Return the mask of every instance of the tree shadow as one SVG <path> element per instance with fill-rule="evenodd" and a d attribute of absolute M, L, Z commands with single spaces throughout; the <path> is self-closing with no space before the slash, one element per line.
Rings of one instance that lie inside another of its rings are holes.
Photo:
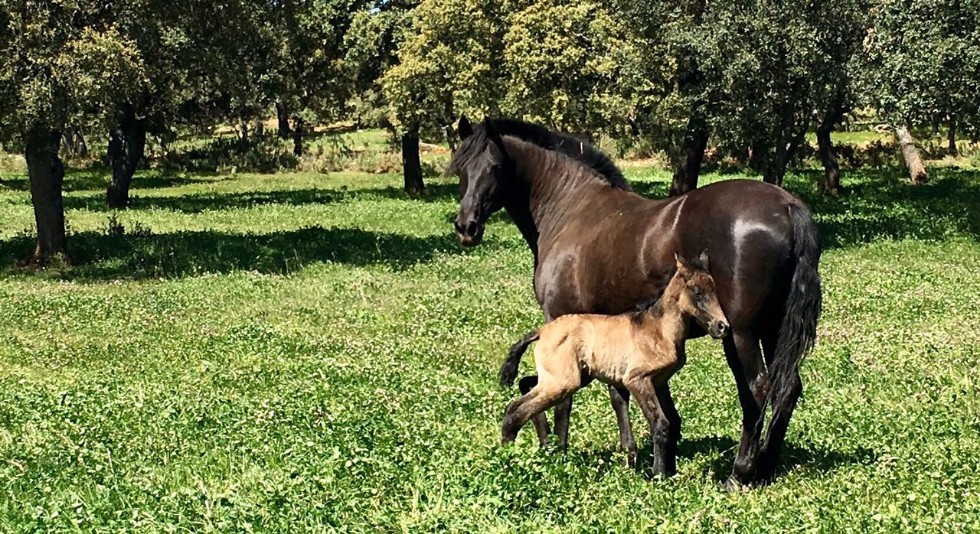
<path fill-rule="evenodd" d="M 432 184 L 427 186 L 424 194 L 419 197 L 411 197 L 400 188 L 392 186 L 376 188 L 348 189 L 306 188 L 302 189 L 221 193 L 206 193 L 175 196 L 140 196 L 135 188 L 128 210 L 159 209 L 192 214 L 215 210 L 242 209 L 266 205 L 299 206 L 313 204 L 347 203 L 371 200 L 409 200 L 428 203 L 441 202 L 458 199 L 458 186 L 454 184 Z M 99 212 L 109 211 L 103 195 L 74 195 L 64 198 L 65 208 Z"/>
<path fill-rule="evenodd" d="M 895 170 L 863 171 L 859 180 L 845 180 L 846 194 L 838 199 L 816 191 L 814 187 L 798 187 L 793 190 L 810 206 L 819 227 L 824 248 L 846 247 L 882 240 L 913 239 L 923 241 L 938 241 L 963 235 L 976 240 L 980 236 L 980 171 L 946 168 L 931 170 L 931 183 L 921 185 L 912 185 L 895 177 L 899 175 Z M 814 183 L 823 173 L 802 173 Z"/>
<path fill-rule="evenodd" d="M 83 191 L 103 191 L 108 187 L 110 169 L 94 166 L 86 169 L 67 171 L 64 180 L 64 192 Z M 161 189 L 199 183 L 208 183 L 214 180 L 168 175 L 154 173 L 150 175 L 138 175 L 133 179 L 132 188 L 134 192 L 143 189 Z M 18 175 L 10 178 L 0 178 L 0 188 L 15 191 L 30 191 L 29 178 L 25 175 Z M 66 206 L 70 201 L 76 197 L 69 196 L 65 198 Z M 99 200 L 104 203 L 104 194 L 98 196 Z"/>
<path fill-rule="evenodd" d="M 69 253 L 75 265 L 61 275 L 78 281 L 97 281 L 117 279 L 177 278 L 210 273 L 224 273 L 236 271 L 251 271 L 270 274 L 289 274 L 315 263 L 340 263 L 357 266 L 383 265 L 395 270 L 404 270 L 428 261 L 438 254 L 467 254 L 451 234 L 419 237 L 349 228 L 326 228 L 316 226 L 299 229 L 260 234 L 252 233 L 224 233 L 209 231 L 186 231 L 162 234 L 139 232 L 133 234 L 111 235 L 89 232 L 73 235 L 69 241 Z M 33 238 L 22 236 L 0 241 L 0 262 L 10 266 L 17 258 L 27 256 L 34 245 Z M 20 272 L 10 268 L 5 275 Z"/>

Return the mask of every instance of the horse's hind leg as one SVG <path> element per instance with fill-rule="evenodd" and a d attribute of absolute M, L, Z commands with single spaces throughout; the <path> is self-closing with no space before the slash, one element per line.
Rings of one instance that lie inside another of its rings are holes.
<path fill-rule="evenodd" d="M 731 480 L 740 484 L 750 484 L 757 481 L 761 431 L 764 417 L 762 410 L 769 387 L 769 380 L 761 352 L 759 339 L 753 335 L 744 331 L 738 330 L 723 340 L 726 358 L 735 379 L 742 411 L 742 432 L 738 452 L 735 459 Z"/>
<path fill-rule="evenodd" d="M 785 439 L 789 423 L 803 389 L 802 382 L 798 370 L 794 369 L 789 377 L 790 383 L 784 398 L 774 398 L 770 400 L 773 410 L 773 415 L 761 448 L 758 464 L 758 480 L 767 481 L 774 477 Z M 771 362 L 775 355 L 777 334 L 773 334 L 762 338 L 762 345 L 767 364 Z"/>
<path fill-rule="evenodd" d="M 546 446 L 550 432 L 547 421 L 544 413 L 539 413 L 532 418 L 538 438 L 540 447 Z M 535 375 L 522 378 L 519 383 L 519 389 L 522 395 L 525 395 L 533 389 L 538 383 L 538 377 Z"/>

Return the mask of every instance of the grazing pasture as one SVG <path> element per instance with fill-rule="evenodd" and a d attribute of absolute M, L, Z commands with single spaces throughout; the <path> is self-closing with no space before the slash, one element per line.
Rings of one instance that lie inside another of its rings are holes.
<path fill-rule="evenodd" d="M 71 172 L 66 181 L 69 248 L 78 265 L 25 273 L 8 266 L 31 250 L 33 216 L 26 177 L 6 175 L 0 184 L 0 522 L 0 531 L 128 528 L 143 531 L 228 530 L 430 530 L 495 531 L 564 530 L 867 531 L 980 529 L 980 365 L 980 242 L 980 172 L 936 168 L 928 185 L 908 187 L 900 172 L 850 172 L 844 179 L 850 194 L 837 200 L 815 195 L 808 175 L 790 175 L 786 185 L 811 205 L 823 236 L 824 308 L 817 347 L 803 365 L 804 395 L 790 428 L 782 473 L 774 485 L 736 494 L 720 490 L 734 457 L 741 415 L 719 342 L 705 338 L 688 343 L 688 363 L 671 384 L 684 424 L 676 477 L 664 480 L 626 469 L 605 387 L 591 387 L 577 395 L 568 454 L 538 450 L 533 431 L 522 432 L 514 447 L 498 446 L 503 409 L 519 392 L 498 387 L 497 371 L 511 343 L 542 320 L 530 286 L 531 257 L 515 227 L 500 214 L 491 219 L 483 246 L 463 250 L 453 234 L 457 186 L 447 181 L 431 181 L 425 199 L 406 199 L 398 176 L 357 174 L 193 175 L 142 174 L 134 182 L 134 208 L 119 212 L 104 209 L 104 173 Z M 625 173 L 642 194 L 663 197 L 670 182 L 667 173 L 634 166 Z M 650 453 L 640 411 L 632 408 L 642 455 Z M 701 183 L 732 177 L 709 174 Z"/>

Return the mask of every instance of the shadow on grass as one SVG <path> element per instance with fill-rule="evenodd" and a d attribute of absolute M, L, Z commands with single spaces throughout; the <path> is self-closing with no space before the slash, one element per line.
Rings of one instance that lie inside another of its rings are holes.
<path fill-rule="evenodd" d="M 159 234 L 153 233 L 112 236 L 89 232 L 72 235 L 69 241 L 69 252 L 76 265 L 61 274 L 65 277 L 82 281 L 89 280 L 161 278 L 176 278 L 207 273 L 224 273 L 236 271 L 252 271 L 271 274 L 286 274 L 297 271 L 312 263 L 333 262 L 358 266 L 383 265 L 396 270 L 402 270 L 430 260 L 438 253 L 465 254 L 452 234 L 419 237 L 349 228 L 326 228 L 315 226 L 300 229 L 261 234 L 232 234 L 207 231 L 193 231 Z M 17 258 L 27 256 L 35 243 L 31 237 L 16 237 L 0 242 L 0 262 L 10 266 Z"/>
<path fill-rule="evenodd" d="M 791 441 L 787 441 L 784 446 L 776 480 L 793 470 L 806 469 L 822 472 L 831 471 L 843 466 L 852 465 L 866 465 L 874 462 L 878 455 L 870 449 L 860 448 L 850 453 L 825 450 L 812 445 L 801 446 Z M 724 482 L 731 473 L 738 446 L 736 441 L 726 436 L 707 436 L 695 439 L 682 439 L 678 446 L 678 457 L 689 459 L 699 455 L 706 455 L 713 458 L 703 474 L 713 473 L 715 481 Z M 641 456 L 649 457 L 653 451 L 648 444 L 641 452 Z M 647 476 L 654 476 L 645 466 L 641 471 Z"/>
<path fill-rule="evenodd" d="M 110 170 L 105 166 L 93 164 L 87 168 L 67 171 L 64 182 L 64 191 L 68 192 L 79 191 L 102 191 L 100 195 L 90 195 L 94 200 L 97 196 L 98 203 L 104 204 L 105 200 L 104 192 L 108 185 Z M 149 175 L 137 175 L 132 181 L 132 192 L 137 192 L 142 189 L 160 189 L 213 181 L 211 180 L 162 174 L 155 172 Z M 16 191 L 30 191 L 29 182 L 26 174 L 9 178 L 0 179 L 0 189 L 6 189 Z M 65 199 L 67 207 L 73 207 L 68 204 L 77 197 L 69 196 Z M 91 208 L 86 202 L 85 209 Z"/>
<path fill-rule="evenodd" d="M 308 188 L 292 190 L 282 190 L 229 193 L 206 193 L 177 196 L 140 196 L 135 184 L 129 210 L 158 209 L 191 214 L 212 211 L 238 209 L 267 205 L 299 206 L 313 204 L 347 203 L 371 200 L 410 200 L 422 202 L 434 202 L 455 201 L 458 197 L 458 186 L 454 184 L 432 184 L 427 186 L 425 192 L 421 197 L 413 198 L 406 194 L 401 188 L 392 186 L 379 188 L 345 189 Z M 67 196 L 64 201 L 66 209 L 79 209 L 96 212 L 109 211 L 103 195 Z"/>

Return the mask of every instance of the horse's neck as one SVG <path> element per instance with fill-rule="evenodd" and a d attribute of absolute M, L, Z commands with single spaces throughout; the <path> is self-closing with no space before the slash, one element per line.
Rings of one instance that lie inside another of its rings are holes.
<path fill-rule="evenodd" d="M 535 242 L 540 235 L 549 235 L 564 225 L 563 218 L 569 214 L 569 206 L 578 199 L 588 198 L 603 187 L 602 183 L 587 170 L 555 153 L 528 143 L 521 142 L 507 148 L 518 153 L 517 161 L 517 173 L 524 183 L 527 196 L 527 216 L 533 224 Z M 528 233 L 522 228 L 522 232 L 528 239 Z"/>

